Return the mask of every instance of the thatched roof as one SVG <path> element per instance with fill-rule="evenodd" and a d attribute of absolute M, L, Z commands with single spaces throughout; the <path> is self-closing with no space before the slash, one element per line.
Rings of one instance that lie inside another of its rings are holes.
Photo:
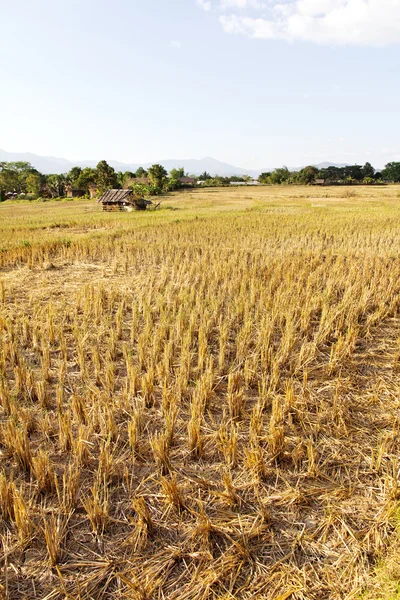
<path fill-rule="evenodd" d="M 99 203 L 108 204 L 130 204 L 131 200 L 132 190 L 122 189 L 111 189 L 113 190 L 108 190 L 102 194 L 98 200 Z"/>

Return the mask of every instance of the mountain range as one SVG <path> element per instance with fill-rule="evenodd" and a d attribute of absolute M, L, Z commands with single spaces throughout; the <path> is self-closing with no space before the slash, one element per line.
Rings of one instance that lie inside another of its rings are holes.
<path fill-rule="evenodd" d="M 275 168 L 253 169 L 246 169 L 225 163 L 210 157 L 206 157 L 202 159 L 173 159 L 159 160 L 147 163 L 125 163 L 112 160 L 107 161 L 116 171 L 130 171 L 135 172 L 139 167 L 148 168 L 155 163 L 161 164 L 169 171 L 174 168 L 178 168 L 183 167 L 188 174 L 199 175 L 205 171 L 213 176 L 218 175 L 222 176 L 243 175 L 248 175 L 257 178 L 261 172 L 271 171 Z M 40 172 L 46 174 L 54 173 L 59 174 L 68 172 L 73 166 L 86 167 L 95 167 L 98 161 L 90 160 L 78 161 L 74 162 L 63 158 L 46 156 L 41 156 L 30 153 L 21 153 L 9 152 L 0 149 L 0 162 L 7 162 L 26 161 L 30 163 Z M 330 166 L 344 167 L 347 164 L 337 164 L 325 162 L 314 165 L 321 169 Z M 293 171 L 299 170 L 303 167 L 289 168 Z"/>

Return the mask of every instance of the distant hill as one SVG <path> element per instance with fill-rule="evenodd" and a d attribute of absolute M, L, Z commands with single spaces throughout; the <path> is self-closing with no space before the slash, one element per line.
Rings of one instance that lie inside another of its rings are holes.
<path fill-rule="evenodd" d="M 248 170 L 219 161 L 210 157 L 207 157 L 199 160 L 195 159 L 171 159 L 157 160 L 147 163 L 125 163 L 109 159 L 106 160 L 112 167 L 119 171 L 135 171 L 140 167 L 148 168 L 153 164 L 157 163 L 161 164 L 169 171 L 174 168 L 182 167 L 191 174 L 199 175 L 205 171 L 213 175 L 229 176 L 232 175 L 243 175 L 248 174 L 254 176 L 258 176 L 261 170 Z M 87 167 L 95 167 L 99 161 L 95 160 L 73 161 L 57 157 L 40 156 L 30 153 L 17 153 L 9 152 L 0 149 L 0 161 L 12 162 L 19 161 L 28 161 L 37 169 L 41 172 L 46 174 L 53 173 L 61 174 L 67 172 L 74 166 Z"/>
<path fill-rule="evenodd" d="M 43 157 L 30 153 L 18 153 L 8 152 L 0 149 L 0 161 L 11 162 L 24 161 L 29 162 L 42 173 L 48 174 L 51 173 L 55 173 L 60 174 L 68 171 L 74 164 L 66 159 L 53 157 Z"/>
<path fill-rule="evenodd" d="M 273 171 L 275 168 L 253 169 L 246 169 L 225 163 L 211 157 L 206 157 L 202 159 L 171 159 L 157 160 L 147 163 L 124 163 L 112 160 L 106 160 L 116 171 L 135 171 L 140 167 L 149 168 L 152 164 L 157 163 L 161 164 L 169 171 L 174 168 L 183 167 L 188 174 L 199 175 L 205 171 L 213 176 L 218 175 L 222 176 L 243 175 L 248 175 L 257 178 L 261 172 Z M 0 162 L 4 161 L 6 162 L 25 161 L 29 162 L 42 173 L 47 174 L 54 173 L 59 174 L 68 172 L 73 166 L 88 167 L 95 167 L 99 161 L 93 160 L 88 160 L 75 162 L 62 158 L 57 157 L 41 156 L 31 153 L 17 153 L 9 152 L 0 149 Z M 347 165 L 324 162 L 316 165 L 320 169 L 332 166 L 342 167 Z M 303 167 L 295 167 L 289 169 L 295 171 L 299 170 Z"/>
<path fill-rule="evenodd" d="M 335 163 L 323 162 L 312 166 L 316 166 L 319 170 L 328 168 L 329 167 L 333 167 L 342 168 L 350 165 L 347 163 L 343 163 L 339 164 Z"/>

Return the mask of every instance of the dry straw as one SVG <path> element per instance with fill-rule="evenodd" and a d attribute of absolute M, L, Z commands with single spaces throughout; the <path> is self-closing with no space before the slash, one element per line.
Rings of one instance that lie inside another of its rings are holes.
<path fill-rule="evenodd" d="M 386 583 L 393 584 L 393 571 L 374 580 L 374 565 L 393 564 L 398 510 L 400 279 L 397 191 L 390 188 L 369 188 L 347 202 L 340 188 L 321 190 L 290 187 L 277 189 L 200 191 L 167 200 L 179 210 L 140 215 L 95 212 L 91 203 L 5 204 L 0 209 L 0 539 L 2 543 L 0 593 L 8 600 L 32 598 L 211 600 L 234 599 L 297 600 L 384 597 Z"/>

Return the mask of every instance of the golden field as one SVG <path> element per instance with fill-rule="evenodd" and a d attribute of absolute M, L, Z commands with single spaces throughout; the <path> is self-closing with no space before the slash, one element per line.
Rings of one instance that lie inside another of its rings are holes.
<path fill-rule="evenodd" d="M 142 213 L 103 213 L 95 201 L 5 202 L 0 207 L 0 595 L 7 599 L 256 600 L 388 599 L 400 597 L 400 561 L 398 557 L 400 414 L 400 187 L 315 188 L 277 187 L 192 190 L 167 196 L 158 211 Z"/>

